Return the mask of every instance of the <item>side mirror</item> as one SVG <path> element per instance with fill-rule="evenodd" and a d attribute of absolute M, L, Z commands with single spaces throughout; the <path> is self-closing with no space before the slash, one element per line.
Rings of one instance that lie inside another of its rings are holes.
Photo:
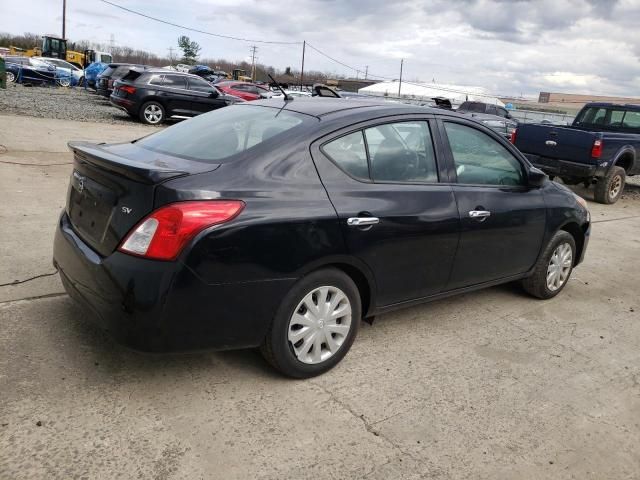
<path fill-rule="evenodd" d="M 210 98 L 217 98 L 219 95 L 218 91 L 214 89 L 214 90 L 211 91 L 209 95 Z"/>
<path fill-rule="evenodd" d="M 507 113 L 506 118 L 508 119 L 512 119 L 512 117 L 510 113 Z"/>
<path fill-rule="evenodd" d="M 528 171 L 528 182 L 529 186 L 535 187 L 539 187 L 543 186 L 548 177 L 544 172 L 535 167 L 530 167 Z"/>

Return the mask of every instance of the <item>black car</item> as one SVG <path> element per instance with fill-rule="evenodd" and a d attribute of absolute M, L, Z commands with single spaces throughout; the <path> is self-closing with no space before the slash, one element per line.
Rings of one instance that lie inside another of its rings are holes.
<path fill-rule="evenodd" d="M 585 201 L 534 168 L 516 148 L 493 131 L 461 115 L 439 109 L 360 101 L 298 98 L 293 101 L 265 100 L 232 106 L 183 122 L 138 140 L 121 144 L 69 143 L 75 157 L 66 206 L 60 218 L 55 238 L 54 263 L 69 294 L 90 308 L 96 321 L 125 343 L 138 349 L 158 351 L 204 348 L 228 349 L 260 346 L 267 361 L 289 376 L 306 377 L 324 372 L 340 361 L 354 341 L 361 320 L 398 308 L 506 282 L 521 281 L 526 291 L 539 298 L 552 298 L 565 288 L 573 267 L 583 260 L 590 233 L 590 217 Z"/>
<path fill-rule="evenodd" d="M 197 76 L 186 73 L 169 71 L 162 69 L 149 69 L 144 71 L 136 70 L 131 70 L 119 81 L 115 82 L 115 88 L 110 98 L 110 102 L 115 106 L 127 112 L 130 116 L 139 118 L 142 122 L 155 125 L 163 122 L 169 118 L 188 118 L 235 103 L 242 103 L 241 99 L 221 92 L 209 83 Z"/>
<path fill-rule="evenodd" d="M 144 69 L 149 67 L 141 64 L 113 63 L 108 65 L 106 69 L 98 76 L 96 84 L 96 90 L 99 95 L 109 98 L 113 91 L 114 82 L 122 78 L 132 69 Z"/>

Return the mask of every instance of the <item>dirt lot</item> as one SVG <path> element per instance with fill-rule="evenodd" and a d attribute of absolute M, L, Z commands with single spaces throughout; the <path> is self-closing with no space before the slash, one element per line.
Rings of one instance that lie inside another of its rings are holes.
<path fill-rule="evenodd" d="M 71 139 L 111 141 L 135 138 L 153 130 L 137 124 L 108 125 L 0 115 L 0 190 L 3 194 L 0 212 L 0 479 L 132 478 L 317 479 L 356 478 L 383 479 L 586 479 L 637 479 L 640 466 L 640 304 L 638 293 L 640 259 L 640 186 L 627 184 L 627 195 L 613 207 L 590 203 L 595 224 L 585 263 L 578 268 L 563 294 L 549 302 L 532 300 L 511 284 L 379 317 L 372 327 L 365 324 L 351 352 L 337 368 L 319 378 L 295 382 L 278 376 L 252 351 L 145 356 L 122 348 L 85 322 L 85 314 L 65 295 L 50 263 L 53 230 L 66 193 L 71 158 L 64 145 Z"/>

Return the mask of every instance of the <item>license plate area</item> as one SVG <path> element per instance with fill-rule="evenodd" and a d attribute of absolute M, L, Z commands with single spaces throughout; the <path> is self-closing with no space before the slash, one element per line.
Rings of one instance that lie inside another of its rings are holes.
<path fill-rule="evenodd" d="M 87 237 L 95 242 L 101 243 L 105 237 L 116 201 L 116 195 L 105 186 L 93 180 L 74 171 L 72 178 L 69 201 L 69 215 L 72 225 L 83 237 Z"/>

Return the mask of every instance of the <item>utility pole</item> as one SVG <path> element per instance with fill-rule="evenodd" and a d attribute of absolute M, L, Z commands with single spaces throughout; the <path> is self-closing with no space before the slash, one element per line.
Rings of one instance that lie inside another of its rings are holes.
<path fill-rule="evenodd" d="M 252 69 L 251 74 L 252 82 L 255 82 L 255 68 L 256 52 L 258 48 L 258 47 L 254 45 L 250 47 L 251 51 L 252 65 Z"/>
<path fill-rule="evenodd" d="M 304 90 L 303 89 L 304 79 L 304 67 L 305 59 L 306 41 L 303 41 L 302 60 L 301 70 L 300 81 L 300 91 Z"/>
<path fill-rule="evenodd" d="M 365 68 L 365 77 L 364 77 L 366 81 L 368 74 L 368 64 Z"/>
<path fill-rule="evenodd" d="M 62 38 L 65 39 L 66 37 L 66 0 L 63 0 L 63 4 L 62 21 Z"/>
<path fill-rule="evenodd" d="M 174 55 L 173 57 L 174 48 L 172 47 L 170 47 L 168 48 L 169 54 L 170 65 L 173 66 L 174 60 Z"/>
<path fill-rule="evenodd" d="M 113 53 L 115 45 L 115 38 L 113 33 L 111 33 L 110 36 L 110 53 L 114 54 Z"/>
<path fill-rule="evenodd" d="M 401 95 L 402 74 L 403 70 L 403 59 L 401 59 L 400 72 L 399 84 L 398 93 L 399 98 Z"/>

